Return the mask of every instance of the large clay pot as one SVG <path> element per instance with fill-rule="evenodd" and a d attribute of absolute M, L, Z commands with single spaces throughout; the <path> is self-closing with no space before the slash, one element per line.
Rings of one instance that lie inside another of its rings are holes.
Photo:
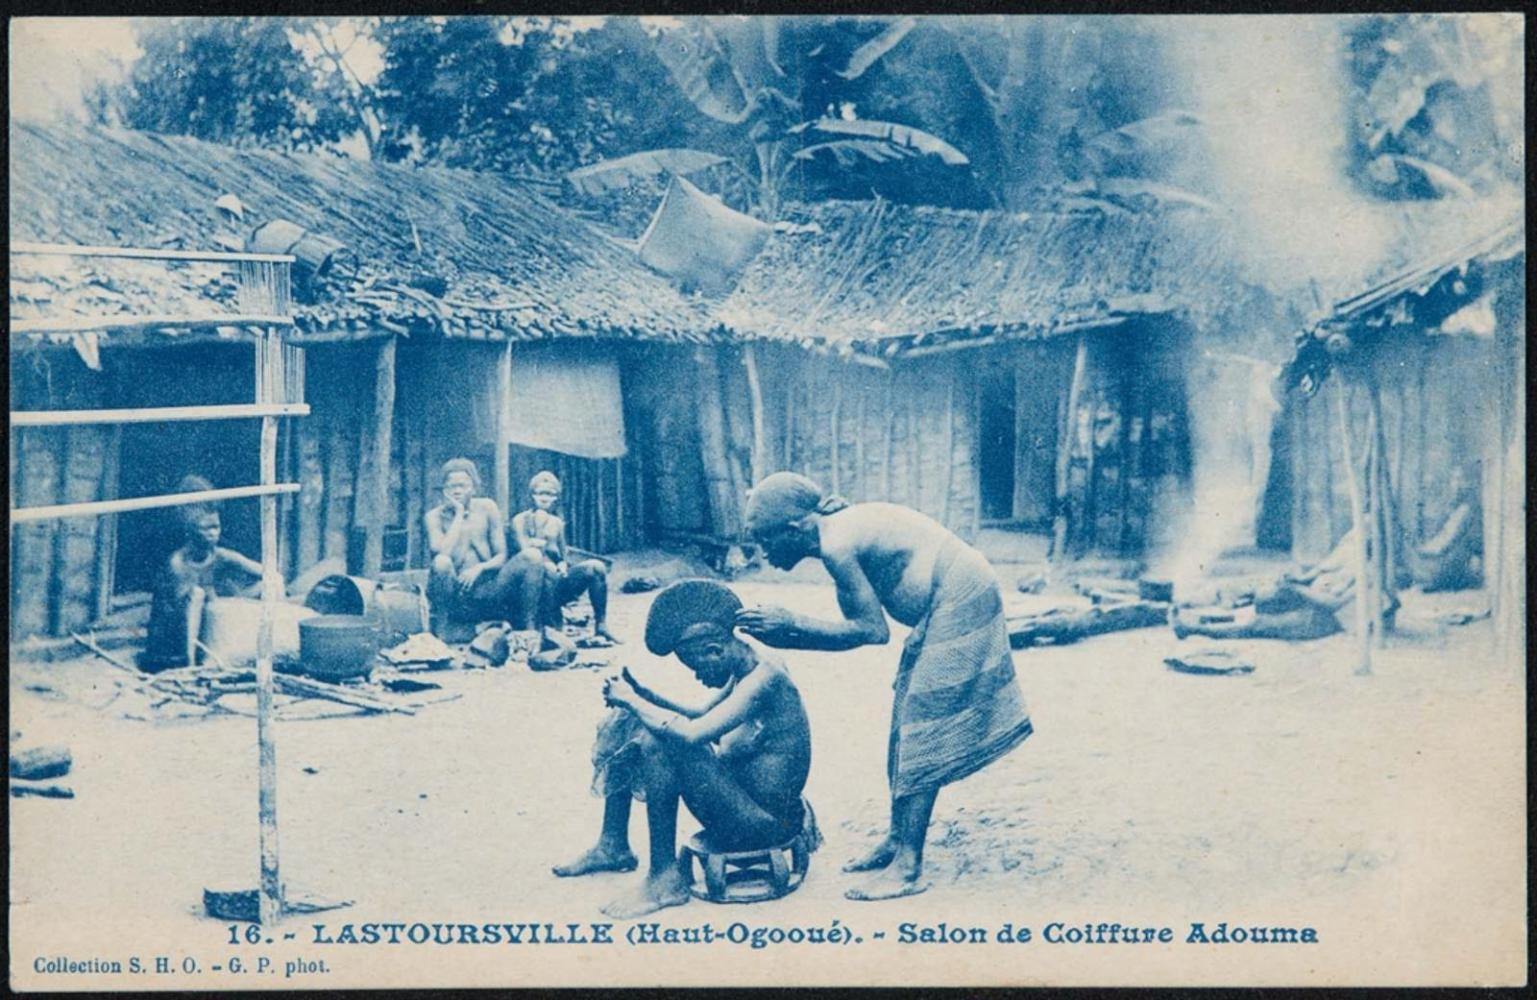
<path fill-rule="evenodd" d="M 336 681 L 367 677 L 371 673 L 379 648 L 379 633 L 377 622 L 370 617 L 355 615 L 322 615 L 302 621 L 300 625 L 300 662 L 303 673 L 324 681 Z"/>

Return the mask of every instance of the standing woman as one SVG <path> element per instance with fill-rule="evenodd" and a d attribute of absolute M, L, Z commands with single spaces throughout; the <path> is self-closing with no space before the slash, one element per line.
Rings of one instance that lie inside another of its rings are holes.
<path fill-rule="evenodd" d="M 850 863 L 844 871 L 873 873 L 844 894 L 854 900 L 886 899 L 923 892 L 922 857 L 930 817 L 940 787 L 970 775 L 1008 753 L 1030 735 L 1032 727 L 1015 675 L 998 581 L 986 559 L 937 522 L 909 508 L 889 503 L 847 503 L 803 476 L 782 472 L 770 475 L 752 490 L 746 508 L 746 527 L 772 565 L 788 570 L 806 558 L 819 558 L 835 581 L 841 619 L 816 619 L 776 607 L 745 608 L 736 619 L 743 631 L 768 645 L 783 648 L 846 650 L 889 641 L 887 615 L 912 629 L 898 665 L 888 749 L 891 819 L 889 832 L 868 856 Z"/>

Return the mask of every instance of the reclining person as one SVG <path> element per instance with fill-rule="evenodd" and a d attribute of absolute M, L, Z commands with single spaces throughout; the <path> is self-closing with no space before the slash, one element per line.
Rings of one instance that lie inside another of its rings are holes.
<path fill-rule="evenodd" d="M 640 887 L 603 908 L 611 917 L 634 917 L 689 901 L 688 874 L 680 867 L 676 843 L 677 806 L 680 798 L 703 826 L 709 841 L 725 850 L 752 850 L 793 838 L 804 821 L 801 795 L 809 773 L 811 747 L 808 721 L 797 689 L 779 657 L 734 635 L 733 628 L 741 603 L 728 587 L 699 580 L 676 583 L 660 593 L 649 611 L 645 635 L 647 649 L 660 656 L 673 652 L 715 696 L 703 709 L 685 707 L 642 685 L 627 670 L 605 683 L 604 699 L 614 709 L 600 726 L 593 753 L 595 772 L 593 790 L 605 799 L 598 844 L 573 861 L 552 869 L 559 876 L 632 871 L 638 864 L 627 839 L 632 796 L 646 802 L 649 837 L 649 872 Z"/>
<path fill-rule="evenodd" d="M 1256 590 L 1251 597 L 1255 616 L 1250 621 L 1191 622 L 1181 619 L 1178 606 L 1170 608 L 1170 623 L 1178 639 L 1190 635 L 1214 638 L 1264 638 L 1300 641 L 1322 638 L 1343 631 L 1353 612 L 1357 582 L 1351 566 L 1356 536 L 1352 528 L 1323 560 L 1311 567 L 1283 574 L 1274 584 Z M 1397 599 L 1385 593 L 1382 598 L 1390 616 L 1397 607 Z"/>
<path fill-rule="evenodd" d="M 561 483 L 551 471 L 540 471 L 529 483 L 533 506 L 511 518 L 511 531 L 517 550 L 514 557 L 522 563 L 519 574 L 523 589 L 520 601 L 521 621 L 513 622 L 526 630 L 546 625 L 559 628 L 561 624 L 561 608 L 586 592 L 592 605 L 594 635 L 610 642 L 616 641 L 606 628 L 607 594 L 606 568 L 601 561 L 592 558 L 570 566 L 567 557 L 564 520 L 553 511 L 560 498 Z"/>
<path fill-rule="evenodd" d="M 197 663 L 196 646 L 206 603 L 219 597 L 259 596 L 262 571 L 260 564 L 236 551 L 220 546 L 221 521 L 218 509 L 210 503 L 182 507 L 180 513 L 186 542 L 169 557 L 154 585 L 145 648 L 139 658 L 140 669 L 150 673 Z M 199 492 L 214 489 L 205 478 L 189 475 L 179 483 L 178 492 Z"/>
<path fill-rule="evenodd" d="M 447 622 L 470 623 L 487 619 L 516 620 L 514 603 L 521 593 L 517 567 L 509 563 L 500 512 L 494 500 L 478 496 L 481 482 L 477 466 L 466 458 L 456 458 L 445 462 L 440 473 L 443 502 L 426 512 L 424 518 L 432 561 L 427 594 L 435 633 L 439 633 Z"/>

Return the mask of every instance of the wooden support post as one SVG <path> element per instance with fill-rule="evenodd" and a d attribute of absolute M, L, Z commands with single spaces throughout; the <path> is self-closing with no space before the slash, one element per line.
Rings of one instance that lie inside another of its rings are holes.
<path fill-rule="evenodd" d="M 885 375 L 885 417 L 883 447 L 882 481 L 880 501 L 892 502 L 892 468 L 895 460 L 894 445 L 896 415 L 895 394 L 895 372 L 889 369 Z"/>
<path fill-rule="evenodd" d="M 100 518 L 96 549 L 96 618 L 105 618 L 110 611 L 115 584 L 115 569 L 117 518 L 114 514 Z M 120 425 L 109 429 L 103 461 L 99 496 L 105 500 L 115 500 L 118 496 L 122 432 Z"/>
<path fill-rule="evenodd" d="M 841 431 L 842 379 L 835 374 L 832 387 L 832 397 L 829 421 L 830 425 L 830 477 L 829 488 L 833 494 L 841 494 L 841 460 L 840 445 Z"/>
<path fill-rule="evenodd" d="M 512 496 L 510 478 L 510 453 L 512 430 L 512 341 L 507 341 L 499 352 L 496 386 L 496 432 L 493 470 L 494 498 L 498 508 L 504 518 L 510 518 L 512 511 Z"/>
<path fill-rule="evenodd" d="M 1379 389 L 1374 376 L 1367 373 L 1367 387 L 1370 438 L 1369 492 L 1373 531 L 1371 549 L 1378 592 L 1376 603 L 1371 609 L 1374 618 L 1376 643 L 1380 647 L 1392 629 L 1393 617 L 1389 611 L 1394 593 L 1398 562 L 1402 557 L 1389 467 L 1389 456 Z"/>
<path fill-rule="evenodd" d="M 945 475 L 943 493 L 940 506 L 940 523 L 949 529 L 950 505 L 950 494 L 953 487 L 955 460 L 954 440 L 955 436 L 955 388 L 956 378 L 954 366 L 948 368 L 946 394 L 945 417 Z"/>
<path fill-rule="evenodd" d="M 71 519 L 59 525 L 56 537 L 54 568 L 58 589 L 55 631 L 62 633 L 82 628 L 91 620 L 95 605 L 93 572 L 96 564 L 97 536 L 101 523 L 99 519 Z M 84 503 L 99 495 L 101 470 L 104 463 L 105 432 L 101 427 L 77 426 L 68 429 L 61 479 L 63 499 L 67 503 Z"/>
<path fill-rule="evenodd" d="M 281 919 L 283 905 L 283 892 L 279 869 L 276 788 L 276 752 L 273 729 L 274 717 L 273 626 L 277 606 L 282 597 L 283 583 L 278 570 L 277 499 L 272 493 L 261 497 L 261 560 L 262 564 L 261 611 L 257 640 L 256 682 L 257 686 L 258 798 L 260 866 L 259 908 L 261 925 L 271 927 Z M 260 448 L 260 477 L 263 487 L 276 485 L 278 418 L 262 417 Z M 281 339 L 275 331 L 264 335 L 263 347 L 270 347 L 263 385 L 269 393 L 277 391 L 277 373 L 274 362 Z"/>
<path fill-rule="evenodd" d="M 1372 624 L 1372 601 L 1374 596 L 1370 581 L 1370 569 L 1367 550 L 1368 529 L 1365 520 L 1362 490 L 1357 480 L 1352 447 L 1347 391 L 1342 372 L 1336 367 L 1332 375 L 1335 386 L 1335 404 L 1342 440 L 1342 450 L 1352 517 L 1352 529 L 1355 533 L 1354 557 L 1356 580 L 1356 622 L 1358 649 L 1356 673 L 1363 676 L 1371 674 Z"/>
<path fill-rule="evenodd" d="M 754 345 L 748 342 L 743 349 L 743 359 L 749 393 L 752 433 L 750 478 L 754 486 L 767 475 L 767 462 L 763 397 L 758 368 L 756 362 Z"/>
<path fill-rule="evenodd" d="M 1069 517 L 1070 464 L 1077 423 L 1077 412 L 1086 376 L 1087 352 L 1087 335 L 1081 332 L 1078 337 L 1073 368 L 1059 441 L 1056 466 L 1056 510 L 1053 523 L 1053 536 L 1050 555 L 1053 560 L 1065 560 Z"/>
<path fill-rule="evenodd" d="M 22 636 L 48 634 L 51 623 L 50 595 L 55 535 L 59 527 L 48 519 L 22 529 L 13 528 L 11 629 L 13 635 Z M 59 497 L 59 464 L 53 441 L 54 431 L 27 429 L 15 432 L 19 457 L 19 483 L 12 488 L 22 507 L 13 509 L 12 525 L 16 525 L 15 510 L 42 505 L 52 505 Z"/>
<path fill-rule="evenodd" d="M 735 537 L 739 530 L 739 511 L 743 497 L 735 495 L 727 446 L 718 366 L 711 348 L 703 348 L 696 354 L 699 383 L 699 404 L 696 410 L 700 437 L 702 463 L 710 502 L 710 519 L 714 533 L 722 537 Z"/>
<path fill-rule="evenodd" d="M 300 487 L 297 506 L 297 535 L 295 564 L 293 568 L 295 575 L 302 573 L 319 561 L 321 554 L 325 485 L 320 436 L 314 422 L 309 419 L 300 419 L 295 429 L 297 440 L 297 477 Z"/>
<path fill-rule="evenodd" d="M 327 559 L 337 558 L 346 559 L 350 524 L 350 500 L 354 485 L 354 470 L 355 456 L 350 445 L 348 429 L 350 423 L 339 413 L 333 411 L 326 413 L 325 424 L 327 434 L 324 500 L 324 524 L 322 556 Z"/>
<path fill-rule="evenodd" d="M 366 496 L 367 519 L 364 523 L 365 537 L 362 572 L 365 577 L 377 577 L 382 567 L 384 532 L 389 512 L 389 494 L 395 385 L 396 337 L 381 340 L 375 361 L 374 402 L 369 438 L 371 445 L 371 476 L 367 482 L 358 484 L 359 497 Z"/>

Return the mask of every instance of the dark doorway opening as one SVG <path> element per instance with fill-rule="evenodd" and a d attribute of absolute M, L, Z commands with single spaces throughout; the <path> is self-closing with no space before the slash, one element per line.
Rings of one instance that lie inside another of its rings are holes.
<path fill-rule="evenodd" d="M 188 474 L 201 475 L 217 489 L 254 484 L 258 478 L 259 422 L 252 420 L 123 425 L 117 494 L 123 498 L 176 492 L 179 481 Z M 113 352 L 104 363 L 114 375 L 109 392 L 111 407 L 156 407 L 250 402 L 254 396 L 254 358 L 249 344 L 213 344 Z M 117 515 L 112 593 L 125 594 L 150 590 L 161 566 L 183 540 L 180 508 L 162 508 Z M 260 551 L 259 501 L 254 498 L 224 503 L 220 508 L 222 531 L 221 544 L 256 558 Z"/>
<path fill-rule="evenodd" d="M 1016 392 L 1013 366 L 996 365 L 987 368 L 981 376 L 980 388 L 979 464 L 982 517 L 984 521 L 1002 522 L 1013 521 L 1014 514 L 1015 478 L 1017 443 Z"/>

